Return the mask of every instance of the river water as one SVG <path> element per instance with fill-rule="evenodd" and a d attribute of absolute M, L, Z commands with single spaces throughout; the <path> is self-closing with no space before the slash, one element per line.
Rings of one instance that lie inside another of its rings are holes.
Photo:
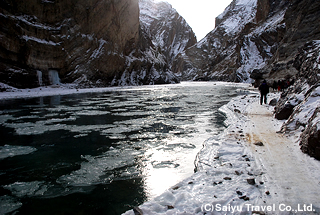
<path fill-rule="evenodd" d="M 0 214 L 120 214 L 156 196 L 194 172 L 194 161 L 205 140 L 223 131 L 225 115 L 217 110 L 233 97 L 239 95 L 244 85 L 208 82 L 184 82 L 176 85 L 148 86 L 125 88 L 102 93 L 75 94 L 71 95 L 0 101 L 0 132 L 1 136 L 0 153 Z"/>

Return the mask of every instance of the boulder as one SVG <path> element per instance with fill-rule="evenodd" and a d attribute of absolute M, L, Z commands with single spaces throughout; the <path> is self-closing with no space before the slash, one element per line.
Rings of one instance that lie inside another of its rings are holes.
<path fill-rule="evenodd" d="M 318 107 L 313 114 L 313 115 L 309 120 L 308 125 L 301 135 L 300 139 L 300 143 L 301 149 L 302 151 L 319 160 L 320 160 L 320 119 L 318 115 L 320 115 L 320 107 Z"/>
<path fill-rule="evenodd" d="M 277 99 L 272 99 L 269 103 L 270 106 L 276 106 L 277 102 L 278 102 Z"/>
<path fill-rule="evenodd" d="M 133 209 L 134 215 L 143 215 L 143 211 L 138 207 L 134 207 Z"/>
<path fill-rule="evenodd" d="M 294 107 L 293 105 L 289 103 L 285 103 L 285 104 L 279 107 L 278 105 L 275 109 L 275 118 L 279 120 L 281 120 L 288 119 L 293 112 Z"/>
<path fill-rule="evenodd" d="M 263 79 L 263 72 L 262 71 L 258 69 L 254 69 L 251 73 L 250 78 L 255 79 Z"/>

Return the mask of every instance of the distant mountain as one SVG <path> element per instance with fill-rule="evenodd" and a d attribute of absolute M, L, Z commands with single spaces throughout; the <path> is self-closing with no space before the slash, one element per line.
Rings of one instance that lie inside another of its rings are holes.
<path fill-rule="evenodd" d="M 193 45 L 197 42 L 196 38 L 194 33 L 186 21 L 177 12 L 171 5 L 166 2 L 160 2 L 156 3 L 151 0 L 140 0 L 140 21 L 142 29 L 147 33 L 152 40 L 153 45 L 163 54 L 166 59 L 167 63 L 171 66 L 173 61 L 177 55 Z"/>
<path fill-rule="evenodd" d="M 46 85 L 64 83 L 73 83 L 77 86 L 85 87 L 176 83 L 180 80 L 171 72 L 171 63 L 176 54 L 196 42 L 193 32 L 180 15 L 167 3 L 156 3 L 152 0 L 122 0 L 112 1 L 96 0 L 92 1 L 78 0 L 63 1 L 49 0 L 32 0 L 28 1 L 18 0 L 13 1 L 3 0 L 0 4 L 0 82 L 19 88 L 31 88 Z M 156 32 L 156 28 L 166 32 Z"/>
<path fill-rule="evenodd" d="M 266 66 L 276 53 L 282 39 L 286 30 L 285 20 L 284 18 L 288 5 L 287 1 L 273 0 L 234 0 L 225 10 L 223 13 L 216 18 L 216 26 L 214 30 L 207 34 L 208 35 L 192 47 L 188 49 L 176 59 L 177 65 L 175 72 L 185 80 L 219 80 L 241 82 L 251 82 L 250 78 L 251 72 L 255 69 L 261 69 Z"/>
<path fill-rule="evenodd" d="M 120 77 L 121 72 L 118 74 L 119 78 L 114 79 L 111 85 L 130 85 L 153 84 L 161 84 L 176 83 L 181 80 L 172 72 L 172 62 L 175 56 L 196 43 L 196 38 L 194 33 L 190 27 L 186 22 L 168 2 L 156 2 L 152 0 L 139 0 L 140 14 L 140 36 L 139 47 L 126 56 L 127 62 L 125 70 Z"/>
<path fill-rule="evenodd" d="M 317 1 L 307 0 L 301 1 L 295 0 L 291 1 L 281 0 L 234 0 L 226 9 L 223 13 L 216 18 L 216 26 L 214 30 L 207 34 L 205 38 L 179 55 L 175 62 L 174 72 L 181 76 L 183 80 L 219 80 L 241 82 L 251 82 L 256 78 L 282 79 L 295 76 L 298 72 L 293 62 L 300 49 L 307 43 L 320 38 L 320 33 L 318 25 L 320 17 L 315 8 L 319 9 L 319 5 Z"/>

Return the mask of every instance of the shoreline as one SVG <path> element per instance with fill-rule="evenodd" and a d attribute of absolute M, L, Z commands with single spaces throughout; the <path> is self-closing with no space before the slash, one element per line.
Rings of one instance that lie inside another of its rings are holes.
<path fill-rule="evenodd" d="M 104 87 L 100 88 L 76 88 L 72 85 L 65 84 L 48 86 L 29 89 L 19 89 L 10 87 L 12 91 L 8 92 L 0 92 L 0 100 L 19 99 L 24 99 L 40 97 L 54 96 L 63 95 L 77 94 L 90 93 L 100 93 L 118 91 L 131 90 L 144 89 L 142 88 L 148 89 L 152 88 L 165 87 L 169 88 L 179 86 L 179 85 L 183 86 L 184 83 L 193 83 L 191 82 L 181 82 L 176 84 L 156 85 L 129 86 Z M 225 85 L 235 85 L 240 84 L 244 85 L 245 83 L 221 82 L 194 82 L 197 83 L 211 83 Z M 0 83 L 0 87 L 5 84 Z M 6 87 L 9 87 L 7 84 Z"/>
<path fill-rule="evenodd" d="M 146 214 L 222 214 L 238 214 L 259 212 L 261 214 L 290 214 L 291 212 L 301 214 L 320 214 L 320 206 L 318 194 L 320 190 L 320 162 L 301 152 L 297 139 L 301 131 L 292 134 L 278 133 L 285 120 L 278 120 L 273 117 L 274 106 L 260 105 L 259 101 L 260 93 L 249 86 L 242 89 L 249 94 L 240 95 L 230 100 L 226 105 L 218 109 L 226 115 L 226 127 L 223 132 L 206 140 L 195 159 L 197 172 L 168 189 L 159 196 L 138 206 Z M 137 87 L 133 86 L 83 89 L 71 89 L 65 86 L 30 89 L 0 93 L 0 102 L 11 99 L 26 99 L 40 97 L 87 93 L 98 93 L 128 90 L 139 90 L 162 87 L 164 85 L 147 85 Z M 281 93 L 269 93 L 268 101 L 274 98 L 279 99 Z M 169 88 L 183 86 L 183 83 L 164 86 Z M 217 85 L 221 84 L 237 85 L 237 83 L 225 82 L 216 82 Z M 131 209 L 123 214 L 128 215 L 134 214 Z"/>
<path fill-rule="evenodd" d="M 198 154 L 196 162 L 198 171 L 169 189 L 159 196 L 139 206 L 145 215 L 152 214 L 239 214 L 247 213 L 270 214 L 288 214 L 292 213 L 309 214 L 320 214 L 320 205 L 315 190 L 320 191 L 320 185 L 316 181 L 320 174 L 311 172 L 320 169 L 320 162 L 302 153 L 296 141 L 296 136 L 277 133 L 285 121 L 273 118 L 273 106 L 259 104 L 259 92 L 251 92 L 247 95 L 241 95 L 233 99 L 227 104 L 219 109 L 227 115 L 226 125 L 228 125 L 224 132 L 205 141 L 201 150 Z M 280 93 L 269 93 L 268 100 L 280 97 Z M 133 210 L 124 213 L 124 215 L 134 215 Z M 306 177 L 296 179 L 289 176 L 296 177 L 301 174 Z M 303 164 L 299 165 L 300 160 L 304 160 Z M 304 164 L 309 167 L 304 170 Z M 296 167 L 296 173 L 291 171 Z M 311 189 L 308 183 L 315 187 Z M 286 162 L 282 161 L 282 154 Z M 267 129 L 267 134 L 262 130 Z M 295 196 L 300 192 L 301 196 Z"/>

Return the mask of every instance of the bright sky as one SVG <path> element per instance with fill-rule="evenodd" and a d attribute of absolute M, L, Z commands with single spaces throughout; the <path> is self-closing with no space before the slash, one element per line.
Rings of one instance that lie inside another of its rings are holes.
<path fill-rule="evenodd" d="M 187 22 L 191 27 L 195 33 L 198 41 L 200 41 L 204 37 L 211 31 L 215 28 L 215 17 L 221 14 L 224 10 L 233 0 L 196 0 L 192 1 L 188 0 L 162 0 L 169 2 Z"/>

